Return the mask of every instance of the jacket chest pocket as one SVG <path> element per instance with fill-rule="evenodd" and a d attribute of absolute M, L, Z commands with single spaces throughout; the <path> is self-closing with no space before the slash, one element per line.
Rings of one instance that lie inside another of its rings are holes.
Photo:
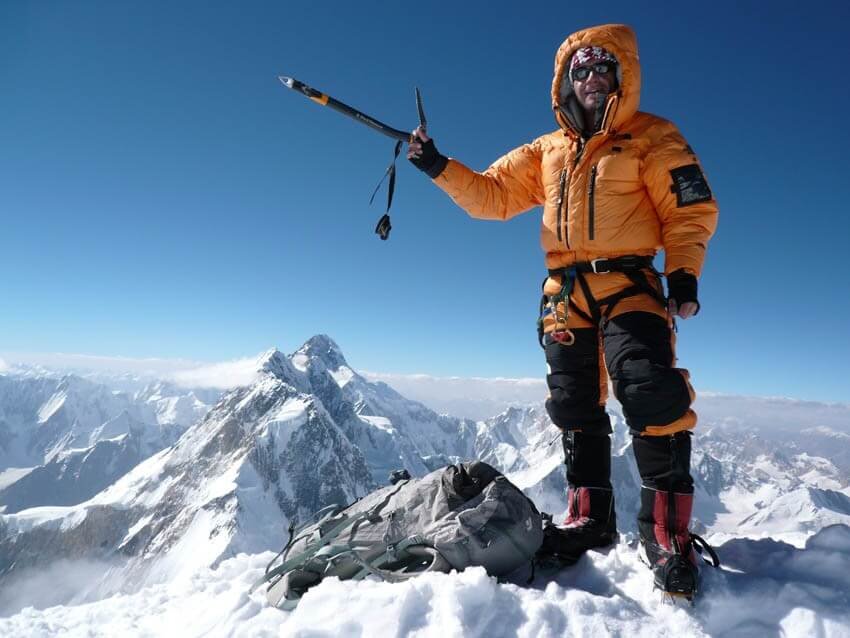
<path fill-rule="evenodd" d="M 602 157 L 595 163 L 597 188 L 601 192 L 632 192 L 643 188 L 640 173 L 640 160 L 630 153 L 622 152 L 610 152 Z"/>
<path fill-rule="evenodd" d="M 601 157 L 591 165 L 588 177 L 587 197 L 588 239 L 592 241 L 604 238 L 612 230 L 619 227 L 642 198 L 644 189 L 640 174 L 640 160 L 630 153 L 613 151 Z"/>

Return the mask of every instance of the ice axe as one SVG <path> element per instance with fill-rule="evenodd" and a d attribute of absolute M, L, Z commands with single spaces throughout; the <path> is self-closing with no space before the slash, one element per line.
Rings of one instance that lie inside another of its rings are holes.
<path fill-rule="evenodd" d="M 285 76 L 279 76 L 279 80 L 287 87 L 302 94 L 317 104 L 329 107 L 336 111 L 353 119 L 386 136 L 396 140 L 393 158 L 384 175 L 376 187 L 370 199 L 371 204 L 385 178 L 389 177 L 387 207 L 386 212 L 379 221 L 375 230 L 382 240 L 388 239 L 391 226 L 389 215 L 395 184 L 396 167 L 395 162 L 400 152 L 402 143 L 411 141 L 412 137 L 410 133 L 392 127 L 298 80 Z M 420 91 L 416 87 L 415 94 L 420 127 L 426 128 L 426 120 Z"/>

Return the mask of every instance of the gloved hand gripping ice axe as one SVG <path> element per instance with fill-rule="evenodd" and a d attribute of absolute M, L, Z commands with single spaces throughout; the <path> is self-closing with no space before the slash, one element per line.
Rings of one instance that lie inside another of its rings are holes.
<path fill-rule="evenodd" d="M 411 134 L 389 126 L 344 103 L 293 78 L 279 75 L 279 79 L 286 87 L 301 93 L 318 104 L 329 107 L 387 136 L 396 140 L 393 159 L 370 199 L 370 205 L 383 182 L 389 175 L 387 210 L 379 221 L 375 230 L 382 240 L 387 240 L 391 227 L 389 215 L 395 184 L 395 161 L 400 151 L 402 143 L 411 141 Z M 421 95 L 417 87 L 415 93 L 420 126 L 424 129 L 426 124 Z"/>

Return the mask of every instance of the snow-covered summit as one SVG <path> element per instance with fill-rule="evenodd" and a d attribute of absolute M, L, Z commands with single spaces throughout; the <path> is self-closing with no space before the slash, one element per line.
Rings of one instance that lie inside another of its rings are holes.
<path fill-rule="evenodd" d="M 317 334 L 304 343 L 294 354 L 293 356 L 302 355 L 314 360 L 320 360 L 329 370 L 335 370 L 343 366 L 349 367 L 340 347 L 332 338 L 325 334 Z"/>
<path fill-rule="evenodd" d="M 41 510 L 23 510 L 0 516 L 0 576 L 14 564 L 17 570 L 59 558 L 70 552 L 91 558 L 122 556 L 127 569 L 143 576 L 174 574 L 175 560 L 188 570 L 215 563 L 240 551 L 262 551 L 279 545 L 285 525 L 329 504 L 352 502 L 385 481 L 390 470 L 405 468 L 417 476 L 457 459 L 475 457 L 476 424 L 434 413 L 418 403 L 405 399 L 383 384 L 370 384 L 348 367 L 337 344 L 320 334 L 289 357 L 274 348 L 257 357 L 255 381 L 226 393 L 217 404 L 170 447 L 139 464 L 111 486 L 84 503 Z M 168 391 L 168 385 L 151 386 L 139 395 L 146 405 L 160 405 Z M 195 545 L 203 537 L 203 550 L 178 559 L 184 548 Z M 50 474 L 34 476 L 30 482 L 63 475 L 61 466 Z M 89 545 L 86 539 L 101 539 Z"/>
<path fill-rule="evenodd" d="M 172 576 L 179 571 L 198 569 L 241 551 L 261 551 L 277 546 L 288 521 L 302 520 L 324 505 L 354 501 L 375 487 L 360 449 L 349 439 L 348 432 L 355 415 L 328 374 L 310 377 L 296 370 L 288 358 L 275 349 L 258 358 L 258 375 L 254 383 L 228 392 L 200 421 L 187 430 L 171 447 L 147 459 L 95 497 L 72 507 L 30 510 L 0 516 L 0 577 L 14 566 L 19 569 L 73 553 L 91 558 L 123 557 L 127 578 L 135 582 L 145 578 Z M 159 396 L 152 390 L 148 398 Z"/>
<path fill-rule="evenodd" d="M 303 371 L 297 369 L 290 358 L 276 348 L 272 348 L 259 356 L 256 363 L 256 369 L 258 376 L 269 375 L 281 380 L 302 391 L 309 392 L 309 386 L 304 376 Z"/>

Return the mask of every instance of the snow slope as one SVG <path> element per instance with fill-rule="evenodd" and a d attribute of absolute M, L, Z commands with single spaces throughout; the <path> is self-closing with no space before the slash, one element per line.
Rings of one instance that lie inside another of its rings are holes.
<path fill-rule="evenodd" d="M 136 593 L 76 606 L 59 606 L 40 611 L 31 607 L 0 621 L 0 635 L 8 638 L 142 636 L 218 637 L 233 636 L 278 636 L 312 638 L 346 636 L 395 636 L 456 638 L 515 636 L 537 638 L 564 636 L 772 636 L 840 638 L 850 634 L 850 527 L 832 525 L 809 538 L 803 550 L 775 541 L 732 540 L 718 549 L 726 564 L 722 571 L 703 569 L 703 591 L 694 608 L 674 605 L 652 590 L 650 572 L 638 561 L 636 550 L 624 543 L 606 552 L 591 552 L 576 565 L 555 574 L 537 576 L 529 585 L 523 573 L 501 585 L 480 567 L 453 574 L 428 574 L 396 585 L 377 581 L 343 582 L 331 578 L 309 591 L 294 612 L 281 612 L 266 605 L 262 592 L 247 593 L 273 554 L 240 555 L 222 563 L 217 569 L 203 569 L 187 577 L 147 587 Z"/>
<path fill-rule="evenodd" d="M 160 382 L 149 382 L 133 395 L 115 388 L 127 385 L 127 379 L 100 376 L 100 380 L 113 384 L 108 386 L 74 374 L 62 374 L 40 368 L 16 368 L 0 376 L 0 512 L 10 513 L 31 507 L 75 504 L 89 499 L 152 454 L 174 443 L 189 426 L 203 417 L 210 408 L 209 401 L 218 401 L 219 391 L 189 390 Z"/>
<path fill-rule="evenodd" d="M 373 489 L 364 459 L 317 400 L 305 392 L 305 381 L 279 352 L 270 350 L 256 362 L 262 374 L 254 385 L 230 391 L 199 423 L 189 429 L 173 446 L 145 460 L 89 501 L 69 507 L 38 507 L 0 516 L 0 580 L 3 588 L 17 587 L 25 568 L 42 568 L 48 562 L 70 557 L 114 562 L 133 583 L 167 579 L 200 569 L 241 551 L 259 552 L 273 547 L 292 518 L 305 519 L 309 514 L 331 503 L 352 501 Z"/>

